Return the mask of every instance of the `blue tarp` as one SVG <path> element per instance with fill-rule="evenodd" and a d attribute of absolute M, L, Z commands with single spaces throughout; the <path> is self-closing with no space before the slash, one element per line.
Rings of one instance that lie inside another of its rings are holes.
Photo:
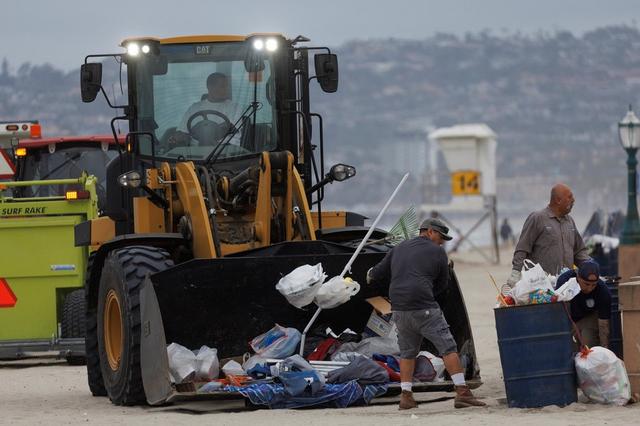
<path fill-rule="evenodd" d="M 227 386 L 225 390 L 241 393 L 245 397 L 249 399 L 253 405 L 265 405 L 272 409 L 309 407 L 322 405 L 338 408 L 342 408 L 353 405 L 367 404 L 375 397 L 385 394 L 387 390 L 387 385 L 367 385 L 363 387 L 354 380 L 343 384 L 327 384 L 313 396 L 309 393 L 298 396 L 292 396 L 287 393 L 283 385 L 277 384 L 254 384 L 241 387 Z"/>

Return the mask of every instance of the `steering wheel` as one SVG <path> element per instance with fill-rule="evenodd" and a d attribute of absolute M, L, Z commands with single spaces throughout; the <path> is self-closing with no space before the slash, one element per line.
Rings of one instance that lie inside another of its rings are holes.
<path fill-rule="evenodd" d="M 198 126 L 201 123 L 206 122 L 217 125 L 226 124 L 226 128 L 229 129 L 233 128 L 233 125 L 227 115 L 215 110 L 203 110 L 197 112 L 193 114 L 188 118 L 186 126 L 189 134 L 190 135 L 195 138 L 194 131 L 194 127 Z M 223 123 L 216 123 L 209 119 L 208 117 L 214 115 L 220 117 L 223 121 Z M 193 120 L 201 116 L 203 120 L 198 123 L 194 126 L 192 126 Z"/>

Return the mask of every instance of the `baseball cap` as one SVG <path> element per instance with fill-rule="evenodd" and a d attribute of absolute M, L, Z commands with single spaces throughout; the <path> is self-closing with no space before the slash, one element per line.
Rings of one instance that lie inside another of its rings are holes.
<path fill-rule="evenodd" d="M 432 229 L 438 232 L 442 235 L 443 239 L 448 241 L 452 239 L 452 236 L 448 235 L 449 229 L 440 219 L 434 218 L 427 218 L 422 222 L 420 226 L 420 230 L 425 229 Z"/>
<path fill-rule="evenodd" d="M 584 262 L 579 266 L 578 271 L 578 276 L 583 279 L 588 280 L 590 275 L 595 275 L 599 278 L 599 264 L 592 260 L 589 260 Z"/>

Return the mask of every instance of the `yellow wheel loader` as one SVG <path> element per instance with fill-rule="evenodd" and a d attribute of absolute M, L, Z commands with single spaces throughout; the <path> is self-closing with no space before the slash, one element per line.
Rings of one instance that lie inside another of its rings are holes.
<path fill-rule="evenodd" d="M 165 403 L 181 395 L 181 390 L 169 381 L 166 345 L 172 341 L 193 349 L 205 344 L 217 348 L 221 359 L 244 354 L 250 340 L 278 323 L 301 330 L 312 316 L 314 309 L 301 310 L 290 305 L 274 288 L 280 278 L 300 265 L 321 263 L 329 276 L 338 275 L 353 253 L 355 244 L 365 236 L 364 217 L 350 212 L 322 212 L 323 186 L 355 176 L 355 168 L 339 163 L 325 171 L 322 117 L 310 111 L 310 82 L 315 79 L 325 93 L 335 92 L 338 87 L 338 58 L 325 47 L 311 47 L 302 35 L 290 40 L 278 34 L 255 34 L 247 36 L 196 36 L 161 39 L 151 38 L 126 39 L 122 44 L 126 53 L 87 56 L 81 68 L 82 101 L 91 102 L 102 91 L 102 64 L 96 60 L 112 57 L 126 67 L 128 98 L 127 105 L 109 105 L 122 112 L 110 123 L 115 137 L 115 120 L 128 120 L 129 130 L 122 152 L 106 167 L 107 202 L 104 216 L 76 226 L 76 244 L 94 247 L 85 284 L 87 299 L 87 325 L 86 348 L 89 385 L 93 395 L 108 395 L 114 404 Z M 467 378 L 477 385 L 479 374 L 468 319 L 454 273 L 442 303 L 460 347 L 467 360 Z M 389 288 L 363 285 L 361 292 L 344 306 L 323 312 L 317 321 L 339 331 L 348 327 L 361 332 L 372 311 L 364 298 L 387 294 Z M 382 259 L 388 247 L 371 245 L 361 253 L 350 270 L 350 277 L 364 284 L 366 271 Z M 430 384 L 432 389 L 448 389 L 451 382 Z M 315 72 L 311 75 L 308 62 L 312 53 Z M 371 238 L 382 239 L 386 233 L 377 230 Z"/>

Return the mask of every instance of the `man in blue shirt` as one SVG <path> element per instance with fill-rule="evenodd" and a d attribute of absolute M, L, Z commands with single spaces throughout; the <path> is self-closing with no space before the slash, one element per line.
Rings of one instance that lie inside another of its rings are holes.
<path fill-rule="evenodd" d="M 582 291 L 570 301 L 571 317 L 580 333 L 585 344 L 590 347 L 597 346 L 608 347 L 609 343 L 611 308 L 611 295 L 606 285 L 599 277 L 599 266 L 595 261 L 591 260 L 582 263 L 577 270 L 569 270 L 558 277 L 556 284 L 557 289 L 572 278 L 576 279 Z"/>

